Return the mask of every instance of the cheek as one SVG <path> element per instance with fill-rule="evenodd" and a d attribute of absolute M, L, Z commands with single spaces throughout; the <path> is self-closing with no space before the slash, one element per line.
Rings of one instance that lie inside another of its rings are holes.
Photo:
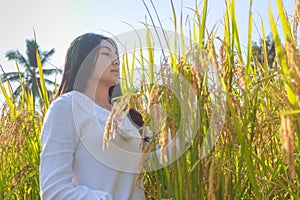
<path fill-rule="evenodd" d="M 110 86 L 116 85 L 119 81 L 119 77 L 114 75 L 110 70 L 111 69 L 106 69 L 103 73 L 101 77 L 101 81 L 107 82 L 105 83 L 112 85 Z"/>
<path fill-rule="evenodd" d="M 111 62 L 109 58 L 100 56 L 99 57 L 96 63 L 95 67 L 95 71 L 99 72 L 103 72 L 104 71 L 110 66 Z"/>
<path fill-rule="evenodd" d="M 95 84 L 99 82 L 100 78 L 104 75 L 104 70 L 100 67 L 102 66 L 96 65 L 92 72 L 91 77 L 90 75 L 90 80 L 95 83 Z"/>
<path fill-rule="evenodd" d="M 99 82 L 101 79 L 101 81 L 105 80 L 110 79 L 111 73 L 110 75 L 110 70 L 107 65 L 99 64 L 97 64 L 94 69 L 91 75 L 91 79 L 95 82 Z"/>
<path fill-rule="evenodd" d="M 92 79 L 99 79 L 101 74 L 103 73 L 103 70 L 97 65 L 96 65 L 91 75 Z"/>
<path fill-rule="evenodd" d="M 103 62 L 97 62 L 93 71 L 93 74 L 99 77 L 103 72 L 104 74 L 104 72 L 107 67 L 107 65 L 104 65 L 106 64 L 102 61 Z"/>

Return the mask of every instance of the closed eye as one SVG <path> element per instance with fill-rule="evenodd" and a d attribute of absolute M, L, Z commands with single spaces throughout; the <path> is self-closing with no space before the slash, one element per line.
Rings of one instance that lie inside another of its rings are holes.
<path fill-rule="evenodd" d="M 110 56 L 110 53 L 104 52 L 100 53 L 103 55 Z"/>

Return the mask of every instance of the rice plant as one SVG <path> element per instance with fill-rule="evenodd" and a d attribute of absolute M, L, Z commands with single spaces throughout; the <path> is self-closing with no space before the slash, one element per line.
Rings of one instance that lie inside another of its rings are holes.
<path fill-rule="evenodd" d="M 150 31 L 149 26 L 162 27 L 155 24 L 144 24 L 148 32 L 146 40 L 148 49 L 144 51 L 141 47 L 123 56 L 122 74 L 129 79 L 122 79 L 122 89 L 125 95 L 115 112 L 131 107 L 140 111 L 148 128 L 152 130 L 153 135 L 151 143 L 143 146 L 145 154 L 156 150 L 160 152 L 150 160 L 141 160 L 141 173 L 137 177 L 137 181 L 143 181 L 147 199 L 296 199 L 300 199 L 300 86 L 300 57 L 297 30 L 299 19 L 299 6 L 296 2 L 293 24 L 287 15 L 280 0 L 276 0 L 280 22 L 282 29 L 278 29 L 271 7 L 268 11 L 276 53 L 276 68 L 271 68 L 268 63 L 266 42 L 263 43 L 264 58 L 261 63 L 252 52 L 252 0 L 249 4 L 248 39 L 246 56 L 243 52 L 235 12 L 235 0 L 226 0 L 226 8 L 223 19 L 224 35 L 218 35 L 213 29 L 210 33 L 206 28 L 207 0 L 204 0 L 201 8 L 191 8 L 195 16 L 188 23 L 189 37 L 193 42 L 185 40 L 184 33 L 185 24 L 181 13 L 176 13 L 172 0 L 170 7 L 173 11 L 174 31 L 180 33 L 172 40 L 167 37 L 159 38 L 163 40 L 169 39 L 170 44 L 163 53 L 160 68 L 155 70 L 155 56 L 152 39 L 156 32 Z M 0 199 L 39 199 L 38 172 L 40 146 L 39 139 L 43 116 L 50 103 L 43 77 L 40 63 L 38 60 L 41 85 L 40 95 L 43 100 L 43 106 L 38 113 L 33 111 L 33 95 L 23 90 L 21 101 L 17 104 L 14 100 L 9 84 L 0 82 L 0 88 L 7 102 L 2 108 L 0 124 Z M 221 92 L 213 95 L 208 66 L 214 66 L 219 81 L 217 85 Z M 185 149 L 183 154 L 177 157 L 175 152 L 171 155 L 164 149 L 175 137 L 179 142 L 178 148 Z M 141 68 L 143 76 L 150 84 L 141 83 L 139 88 L 134 85 L 134 68 Z M 155 170 L 147 170 L 147 167 L 160 165 L 173 157 L 177 158 L 171 163 Z M 262 42 L 267 40 L 263 20 L 261 27 Z M 223 102 L 212 108 L 217 97 Z M 187 129 L 191 135 L 191 140 L 186 140 Z M 224 112 L 223 115 L 216 115 L 216 111 Z M 219 132 L 218 138 L 213 136 L 214 132 Z M 222 121 L 220 130 L 216 124 Z M 160 114 L 160 109 L 165 112 Z M 135 62 L 129 59 L 140 61 Z"/>
<path fill-rule="evenodd" d="M 300 194 L 299 186 L 299 119 L 299 64 L 300 59 L 296 33 L 287 15 L 280 0 L 276 1 L 279 12 L 284 38 L 280 38 L 271 7 L 269 12 L 276 53 L 277 69 L 270 68 L 267 62 L 266 43 L 264 43 L 265 61 L 261 64 L 252 53 L 252 0 L 249 5 L 248 40 L 246 55 L 243 55 L 240 41 L 238 25 L 235 16 L 235 2 L 227 0 L 224 18 L 224 37 L 218 36 L 213 32 L 208 35 L 205 30 L 207 7 L 207 1 L 203 1 L 203 7 L 201 11 L 196 6 L 192 25 L 189 30 L 194 41 L 188 49 L 196 52 L 191 63 L 189 59 L 191 52 L 181 50 L 180 54 L 174 49 L 168 49 L 168 57 L 164 57 L 160 70 L 156 74 L 151 66 L 142 76 L 148 76 L 149 85 L 138 88 L 123 88 L 128 91 L 134 91 L 136 104 L 132 103 L 129 105 L 141 111 L 146 122 L 149 127 L 162 123 L 161 127 L 153 138 L 153 145 L 144 150 L 149 153 L 157 149 L 161 149 L 171 141 L 166 135 L 171 134 L 174 141 L 176 134 L 180 135 L 187 131 L 180 129 L 182 118 L 186 117 L 186 106 L 191 106 L 193 110 L 199 111 L 199 121 L 197 122 L 196 133 L 188 146 L 187 151 L 170 165 L 155 171 L 149 171 L 143 174 L 144 187 L 149 199 L 161 199 L 165 198 L 184 199 L 298 199 Z M 226 113 L 224 117 L 225 122 L 217 141 L 213 148 L 206 157 L 201 157 L 201 150 L 206 141 L 212 122 L 213 112 L 211 106 L 214 100 L 211 95 L 207 74 L 199 73 L 199 65 L 205 66 L 202 53 L 206 54 L 208 61 L 216 66 L 218 75 L 221 81 L 226 101 Z M 184 105 L 179 102 L 181 97 L 161 85 L 172 82 L 183 96 L 190 95 L 180 82 L 178 77 L 184 77 L 189 83 L 191 88 L 195 88 L 197 99 L 197 104 Z M 147 39 L 148 52 L 143 52 L 140 48 L 134 51 L 140 53 L 139 63 L 144 63 L 143 68 L 154 65 L 153 41 Z M 174 30 L 184 36 L 182 16 L 178 17 L 171 0 L 171 6 L 173 10 Z M 157 104 L 164 109 L 166 114 L 163 119 L 159 118 L 151 118 L 151 111 L 150 106 Z M 182 38 L 168 39 L 171 44 L 179 39 L 183 45 L 190 41 L 182 41 Z M 125 77 L 131 76 L 131 68 L 127 67 L 125 71 Z M 264 22 L 262 22 L 262 40 L 266 41 L 264 29 Z M 162 159 L 158 157 L 150 162 L 155 163 Z M 221 41 L 220 48 L 214 44 Z M 179 29 L 176 19 L 180 18 Z M 166 81 L 157 85 L 159 80 Z M 149 31 L 148 35 L 156 33 Z M 139 176 L 140 182 L 143 176 Z"/>
<path fill-rule="evenodd" d="M 15 99 L 9 82 L 7 82 L 7 88 L 4 83 L 0 82 L 0 88 L 5 98 L 6 102 L 1 109 L 0 132 L 0 166 L 1 170 L 0 179 L 0 199 L 39 199 L 39 177 L 38 172 L 39 166 L 40 140 L 40 133 L 43 119 L 43 115 L 47 109 L 49 104 L 48 93 L 46 89 L 40 58 L 37 51 L 37 60 L 42 89 L 39 93 L 43 102 L 41 110 L 36 110 L 34 102 L 34 97 L 32 92 L 27 92 L 20 75 L 20 82 L 22 89 L 22 94 L 20 100 Z"/>

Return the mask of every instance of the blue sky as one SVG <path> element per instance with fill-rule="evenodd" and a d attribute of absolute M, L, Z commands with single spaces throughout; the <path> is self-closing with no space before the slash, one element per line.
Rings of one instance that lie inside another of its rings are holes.
<path fill-rule="evenodd" d="M 1 32 L 0 43 L 0 63 L 6 72 L 17 70 L 13 61 L 8 62 L 4 54 L 11 49 L 17 49 L 23 53 L 25 50 L 25 40 L 34 37 L 33 28 L 35 29 L 37 37 L 37 41 L 42 50 L 49 50 L 54 47 L 56 52 L 52 57 L 50 62 L 57 67 L 62 68 L 66 51 L 70 43 L 74 38 L 83 33 L 88 32 L 104 33 L 103 30 L 116 34 L 132 30 L 127 23 L 136 28 L 143 28 L 143 23 L 146 17 L 149 23 L 150 19 L 142 0 L 75 0 L 48 0 L 28 0 L 24 1 L 14 0 L 0 0 L 0 28 Z M 275 19 L 277 16 L 276 0 L 253 0 L 253 8 L 254 22 L 259 28 L 261 25 L 259 15 L 265 21 L 266 27 L 266 33 L 270 32 L 268 17 L 268 3 L 270 2 L 273 9 Z M 210 31 L 215 24 L 219 24 L 219 31 L 221 34 L 223 27 L 221 21 L 224 13 L 225 5 L 225 0 L 210 0 L 208 7 L 207 27 Z M 246 47 L 249 4 L 249 0 L 236 0 L 236 10 L 239 29 L 242 44 Z M 173 29 L 171 5 L 168 0 L 153 0 L 164 27 L 168 29 Z M 192 14 L 187 7 L 195 8 L 195 0 L 173 0 L 178 16 L 183 5 L 182 9 L 185 14 Z M 283 3 L 288 13 L 292 15 L 294 11 L 294 0 L 284 0 Z M 253 39 L 257 41 L 259 37 L 254 25 Z M 144 0 L 149 7 L 151 8 L 150 0 Z M 198 0 L 198 4 L 202 7 L 202 1 Z M 153 9 L 150 10 L 154 17 Z"/>

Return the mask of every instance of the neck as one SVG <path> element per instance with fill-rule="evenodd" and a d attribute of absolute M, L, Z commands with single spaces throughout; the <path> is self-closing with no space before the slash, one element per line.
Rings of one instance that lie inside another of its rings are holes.
<path fill-rule="evenodd" d="M 96 87 L 92 87 L 88 84 L 86 89 L 85 89 L 84 93 L 88 96 L 93 100 L 94 100 L 96 104 L 106 109 L 111 110 L 112 106 L 109 100 L 109 87 L 103 84 L 100 84 Z"/>

